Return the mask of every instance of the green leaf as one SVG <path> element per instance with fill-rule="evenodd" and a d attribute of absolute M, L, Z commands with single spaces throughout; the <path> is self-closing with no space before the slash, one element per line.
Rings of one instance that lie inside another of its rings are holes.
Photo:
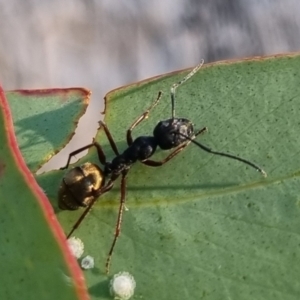
<path fill-rule="evenodd" d="M 66 145 L 73 135 L 79 118 L 83 115 L 86 110 L 89 101 L 90 91 L 80 88 L 70 88 L 68 89 L 25 90 L 18 90 L 6 92 L 6 96 L 10 104 L 13 117 L 16 134 L 20 148 L 28 166 L 32 172 L 36 172 L 39 168 Z"/>
<path fill-rule="evenodd" d="M 300 292 L 300 241 L 299 160 L 300 58 L 299 54 L 211 64 L 204 67 L 193 77 L 176 91 L 176 116 L 192 119 L 196 128 L 208 127 L 209 131 L 196 139 L 215 150 L 234 154 L 259 164 L 268 174 L 267 178 L 243 163 L 204 152 L 195 145 L 191 145 L 167 164 L 159 168 L 152 168 L 136 163 L 128 174 L 126 207 L 130 210 L 124 212 L 121 235 L 116 245 L 112 260 L 111 274 L 121 271 L 129 271 L 138 282 L 134 299 L 273 299 L 298 299 Z M 171 117 L 170 87 L 188 72 L 183 71 L 151 79 L 113 91 L 107 95 L 105 120 L 120 150 L 126 149 L 126 130 L 138 116 L 148 108 L 160 90 L 164 91 L 163 97 L 158 105 L 133 133 L 134 137 L 151 134 L 157 122 Z M 108 299 L 108 278 L 105 274 L 105 261 L 113 239 L 120 197 L 119 179 L 113 190 L 101 197 L 75 234 L 84 241 L 87 254 L 95 257 L 96 269 L 85 272 L 92 299 Z M 64 172 L 57 171 L 42 175 L 38 178 L 47 191 L 57 210 L 57 191 Z M 79 210 L 75 212 L 59 211 L 57 215 L 67 233 L 83 211 Z M 109 160 L 115 157 L 104 134 L 100 129 L 97 139 L 103 146 Z M 88 161 L 99 163 L 94 148 L 79 164 Z M 153 158 L 158 161 L 170 152 L 159 150 Z"/>
<path fill-rule="evenodd" d="M 14 131 L 11 114 L 4 93 L 0 87 L 0 208 L 0 222 L 1 226 L 0 243 L 1 270 L 0 277 L 0 299 L 88 299 L 81 272 L 75 260 L 72 256 L 65 241 L 65 237 L 55 217 L 53 210 L 44 194 L 27 167 L 19 150 Z M 19 101 L 26 100 L 29 108 L 36 109 L 32 117 L 38 119 L 38 114 L 42 112 L 25 99 L 19 98 Z M 24 131 L 32 129 L 28 123 L 20 121 L 24 127 Z M 67 114 L 68 119 L 73 114 L 73 120 L 75 120 L 73 113 Z M 24 111 L 25 118 L 29 115 Z M 11 100 L 15 95 L 10 94 Z M 36 140 L 32 139 L 32 146 Z M 24 105 L 20 103 L 19 109 Z M 41 100 L 36 98 L 31 101 Z M 45 115 L 43 120 L 48 120 Z M 61 91 L 61 96 L 65 96 Z M 27 145 L 24 150 L 27 151 Z"/>

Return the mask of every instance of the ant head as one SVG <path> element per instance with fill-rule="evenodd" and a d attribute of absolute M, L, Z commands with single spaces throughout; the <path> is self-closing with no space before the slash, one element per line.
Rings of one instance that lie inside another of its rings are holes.
<path fill-rule="evenodd" d="M 193 138 L 194 134 L 194 128 L 192 123 L 190 120 L 183 118 L 174 118 L 162 121 L 157 124 L 153 132 L 153 134 L 158 144 L 161 149 L 166 150 L 171 149 L 185 143 L 189 140 L 185 137 Z"/>

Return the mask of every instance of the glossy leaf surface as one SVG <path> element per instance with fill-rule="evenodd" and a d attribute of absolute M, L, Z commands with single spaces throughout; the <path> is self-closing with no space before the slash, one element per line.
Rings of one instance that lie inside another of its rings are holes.
<path fill-rule="evenodd" d="M 298 299 L 300 292 L 300 252 L 299 159 L 300 55 L 291 55 L 212 64 L 204 67 L 190 80 L 178 88 L 176 95 L 176 116 L 192 119 L 196 128 L 208 127 L 209 131 L 197 139 L 214 150 L 238 155 L 259 164 L 268 174 L 267 178 L 240 162 L 206 153 L 193 144 L 163 167 L 153 168 L 137 163 L 128 174 L 126 207 L 130 210 L 124 212 L 121 236 L 117 243 L 112 261 L 111 274 L 126 270 L 135 277 L 137 284 L 134 299 L 264 299 Z M 181 79 L 188 71 L 183 71 L 148 80 L 113 91 L 107 95 L 105 120 L 120 150 L 126 149 L 126 130 L 131 124 L 155 99 L 159 90 L 164 92 L 163 98 L 147 119 L 133 132 L 134 136 L 150 135 L 157 122 L 171 117 L 171 106 L 169 92 L 171 85 Z M 85 242 L 86 254 L 95 256 L 96 268 L 85 272 L 92 299 L 108 299 L 108 278 L 105 274 L 105 262 L 113 237 L 120 197 L 119 180 L 113 190 L 100 198 L 92 211 L 75 234 Z M 53 204 L 57 210 L 56 192 L 64 172 L 57 171 L 40 176 L 39 180 L 51 197 Z M 82 212 L 57 211 L 57 216 L 67 233 Z M 102 130 L 96 138 L 103 146 L 109 160 L 115 157 Z M 89 153 L 80 163 L 87 161 L 98 162 L 95 149 L 91 149 Z M 166 156 L 168 152 L 157 151 L 154 158 L 158 160 Z"/>

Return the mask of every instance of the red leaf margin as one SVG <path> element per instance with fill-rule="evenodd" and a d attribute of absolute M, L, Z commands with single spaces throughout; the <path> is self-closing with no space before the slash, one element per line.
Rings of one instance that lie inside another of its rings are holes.
<path fill-rule="evenodd" d="M 72 277 L 73 277 L 75 289 L 80 300 L 88 300 L 90 299 L 85 282 L 83 274 L 75 258 L 71 253 L 66 241 L 66 237 L 55 215 L 52 207 L 49 201 L 43 191 L 37 183 L 34 177 L 28 168 L 23 158 L 18 146 L 15 134 L 14 133 L 13 121 L 9 106 L 2 87 L 0 85 L 0 107 L 4 114 L 4 120 L 8 141 L 8 146 L 12 149 L 12 154 L 23 175 L 25 180 L 32 190 L 38 201 L 38 203 L 41 208 L 45 218 L 62 252 Z"/>

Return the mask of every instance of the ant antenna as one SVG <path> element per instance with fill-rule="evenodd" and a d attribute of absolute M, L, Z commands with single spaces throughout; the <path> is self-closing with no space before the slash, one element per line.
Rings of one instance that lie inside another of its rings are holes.
<path fill-rule="evenodd" d="M 204 63 L 204 62 L 203 58 L 200 63 L 188 74 L 181 80 L 178 82 L 173 84 L 171 88 L 171 95 L 172 113 L 172 118 L 174 121 L 175 115 L 175 91 L 177 87 L 185 82 L 189 79 L 201 68 Z"/>
<path fill-rule="evenodd" d="M 267 173 L 261 168 L 255 164 L 249 161 L 239 157 L 229 154 L 226 153 L 213 151 L 213 150 L 202 144 L 183 134 L 181 133 L 177 133 L 180 135 L 184 137 L 199 147 L 203 150 L 212 154 L 218 155 L 226 157 L 240 161 L 252 167 L 258 171 L 265 177 L 267 177 Z"/>

